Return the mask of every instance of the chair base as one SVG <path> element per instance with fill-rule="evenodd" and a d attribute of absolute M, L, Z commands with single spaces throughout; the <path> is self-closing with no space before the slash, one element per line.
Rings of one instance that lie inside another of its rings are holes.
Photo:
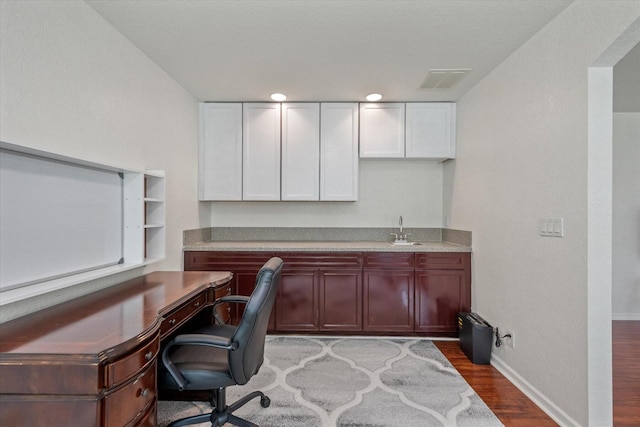
<path fill-rule="evenodd" d="M 209 414 L 202 414 L 181 419 L 171 423 L 166 427 L 178 427 L 208 422 L 214 427 L 221 427 L 226 423 L 230 423 L 236 426 L 243 427 L 259 427 L 258 425 L 249 421 L 233 415 L 233 412 L 243 406 L 251 400 L 260 396 L 260 403 L 263 408 L 270 406 L 270 399 L 263 393 L 259 391 L 255 391 L 247 395 L 230 405 L 226 405 L 226 388 L 219 388 L 213 393 L 214 397 L 211 402 L 214 407 L 213 411 Z"/>

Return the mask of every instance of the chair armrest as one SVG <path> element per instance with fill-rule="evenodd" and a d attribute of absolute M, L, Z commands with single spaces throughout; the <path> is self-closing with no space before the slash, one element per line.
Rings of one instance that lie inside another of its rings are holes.
<path fill-rule="evenodd" d="M 177 336 L 164 347 L 161 360 L 163 364 L 175 381 L 178 386 L 179 391 L 183 391 L 187 384 L 187 381 L 170 359 L 169 351 L 172 347 L 177 346 L 194 345 L 207 346 L 224 349 L 232 351 L 238 348 L 238 344 L 234 342 L 229 338 L 220 336 L 205 334 L 185 334 Z"/>
<path fill-rule="evenodd" d="M 242 303 L 246 304 L 249 300 L 251 298 L 247 296 L 233 295 L 229 295 L 220 298 L 215 301 L 212 307 L 213 311 L 213 316 L 216 321 L 220 324 L 225 324 L 225 322 L 220 318 L 215 309 L 217 305 L 225 303 Z"/>
<path fill-rule="evenodd" d="M 215 308 L 216 305 L 224 303 L 248 303 L 250 297 L 248 296 L 232 295 L 227 295 L 229 296 L 225 296 L 218 299 L 214 302 L 213 307 Z"/>

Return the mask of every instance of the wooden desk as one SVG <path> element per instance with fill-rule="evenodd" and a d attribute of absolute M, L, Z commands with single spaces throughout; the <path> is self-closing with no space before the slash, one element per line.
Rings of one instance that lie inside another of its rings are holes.
<path fill-rule="evenodd" d="M 156 377 L 157 359 L 161 341 L 220 297 L 229 293 L 232 274 L 228 272 L 156 272 L 0 325 L 0 426 L 115 426 L 155 426 L 157 394 Z"/>

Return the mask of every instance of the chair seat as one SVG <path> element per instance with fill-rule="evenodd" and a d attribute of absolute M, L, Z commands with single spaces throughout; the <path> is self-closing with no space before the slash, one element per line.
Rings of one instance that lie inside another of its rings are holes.
<path fill-rule="evenodd" d="M 227 350 L 212 347 L 198 346 L 177 346 L 170 354 L 171 360 L 188 381 L 185 390 L 210 390 L 212 383 L 225 387 L 237 384 L 231 376 Z M 235 327 L 228 325 L 212 325 L 192 331 L 196 334 L 207 334 L 227 337 L 231 337 L 235 331 Z M 166 369 L 158 368 L 158 386 L 162 389 L 178 390 L 178 385 Z"/>

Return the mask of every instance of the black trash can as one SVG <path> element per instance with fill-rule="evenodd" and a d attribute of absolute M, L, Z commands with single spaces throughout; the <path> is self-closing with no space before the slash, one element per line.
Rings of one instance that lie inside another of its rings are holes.
<path fill-rule="evenodd" d="M 458 312 L 459 340 L 461 349 L 472 363 L 484 365 L 490 364 L 493 334 L 493 327 L 478 315 L 474 313 L 468 313 Z"/>

